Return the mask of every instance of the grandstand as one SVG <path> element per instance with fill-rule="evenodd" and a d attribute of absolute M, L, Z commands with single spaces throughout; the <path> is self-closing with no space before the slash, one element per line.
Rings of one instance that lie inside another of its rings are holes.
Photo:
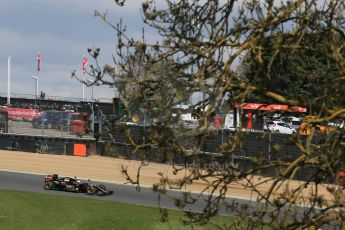
<path fill-rule="evenodd" d="M 10 100 L 11 104 L 7 106 L 7 96 L 0 94 L 0 106 L 4 106 L 16 108 L 38 109 L 42 111 L 45 110 L 74 111 L 75 112 L 84 112 L 91 113 L 91 106 L 93 103 L 95 113 L 101 113 L 105 114 L 110 115 L 114 114 L 113 104 L 112 103 L 112 99 L 101 99 L 93 101 L 94 102 L 88 101 L 84 101 L 80 98 L 62 97 L 47 97 L 44 99 L 38 98 L 37 100 L 34 95 L 30 95 L 24 94 L 25 95 L 16 94 L 12 94 Z"/>

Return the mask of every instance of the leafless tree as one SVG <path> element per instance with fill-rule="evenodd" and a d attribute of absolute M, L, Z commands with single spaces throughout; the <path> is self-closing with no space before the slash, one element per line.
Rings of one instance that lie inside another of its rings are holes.
<path fill-rule="evenodd" d="M 142 12 L 144 23 L 158 31 L 162 40 L 153 44 L 145 43 L 145 37 L 137 41 L 128 36 L 122 22 L 114 24 L 108 20 L 106 13 L 95 12 L 95 14 L 111 26 L 118 35 L 116 51 L 113 58 L 114 63 L 102 67 L 97 62 L 99 51 L 89 50 L 91 55 L 95 57 L 95 65 L 91 66 L 89 73 L 101 84 L 113 84 L 119 89 L 121 97 L 129 111 L 141 107 L 144 112 L 159 117 L 159 121 L 148 131 L 145 143 L 138 143 L 131 136 L 131 131 L 127 132 L 135 154 L 146 153 L 158 149 L 160 154 L 165 154 L 167 162 L 177 156 L 188 159 L 189 166 L 199 164 L 201 167 L 175 167 L 175 175 L 183 171 L 185 174 L 177 180 L 163 174 L 160 183 L 154 185 L 154 189 L 161 194 L 167 194 L 167 189 L 182 189 L 202 180 L 205 190 L 210 192 L 203 212 L 199 213 L 186 212 L 188 223 L 200 223 L 208 227 L 218 210 L 226 204 L 238 217 L 247 219 L 246 224 L 230 221 L 221 225 L 217 222 L 219 228 L 254 228 L 265 225 L 278 229 L 316 229 L 327 226 L 344 228 L 344 201 L 342 189 L 336 185 L 326 184 L 328 178 L 335 178 L 338 168 L 343 162 L 345 151 L 344 133 L 342 129 L 326 134 L 313 132 L 307 138 L 292 134 L 288 139 L 299 151 L 299 156 L 289 157 L 289 152 L 281 152 L 282 145 L 272 146 L 272 152 L 275 156 L 275 161 L 270 160 L 260 152 L 247 159 L 252 167 L 244 167 L 238 160 L 226 161 L 223 167 L 202 167 L 205 155 L 202 150 L 206 140 L 214 137 L 218 131 L 211 128 L 211 118 L 227 98 L 227 104 L 245 102 L 252 94 L 271 98 L 274 102 L 294 106 L 307 106 L 314 105 L 318 110 L 318 118 L 310 119 L 309 123 L 320 123 L 345 118 L 344 98 L 345 86 L 345 56 L 344 15 L 345 3 L 341 0 L 297 0 L 283 1 L 229 0 L 219 1 L 185 0 L 171 1 L 167 0 L 165 6 L 158 8 L 153 0 L 142 2 Z M 336 76 L 325 86 L 327 95 L 319 95 L 328 99 L 328 103 L 319 105 L 316 98 L 300 101 L 284 97 L 277 92 L 267 91 L 265 85 L 270 83 L 272 64 L 281 50 L 297 51 L 302 49 L 317 52 L 336 66 Z M 196 128 L 190 129 L 181 124 L 175 124 L 176 117 L 172 117 L 172 108 L 189 101 L 195 93 L 203 96 L 195 112 L 199 122 Z M 237 130 L 232 132 L 217 149 L 220 159 L 236 159 L 237 153 L 242 150 L 246 132 L 241 131 L 242 126 Z M 225 198 L 230 193 L 234 184 L 252 192 L 261 209 L 256 210 L 237 204 L 229 204 Z M 256 76 L 255 82 L 262 81 L 264 84 L 254 85 L 241 75 L 242 61 L 249 53 L 260 65 L 260 71 L 267 74 Z M 327 41 L 327 49 L 319 50 L 302 41 L 307 34 L 313 34 Z M 264 39 L 274 39 L 280 42 L 270 50 L 271 56 L 268 64 L 262 60 L 268 51 L 261 46 Z M 198 202 L 185 192 L 183 197 L 175 202 L 182 209 L 191 203 Z M 123 171 L 129 182 L 140 185 L 140 170 L 135 178 L 131 178 L 124 166 Z M 297 184 L 294 178 L 302 172 L 312 172 Z M 219 160 L 208 158 L 207 163 L 219 166 Z M 126 1 L 115 1 L 119 7 L 126 7 Z M 265 172 L 274 172 L 275 176 L 265 177 Z M 148 163 L 144 159 L 142 168 Z"/>

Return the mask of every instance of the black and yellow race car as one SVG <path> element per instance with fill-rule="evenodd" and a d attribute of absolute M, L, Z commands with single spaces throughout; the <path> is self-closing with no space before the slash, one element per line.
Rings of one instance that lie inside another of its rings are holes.
<path fill-rule="evenodd" d="M 80 180 L 75 177 L 60 177 L 56 174 L 51 174 L 53 175 L 49 175 L 45 176 L 44 183 L 44 188 L 47 190 L 59 190 L 64 191 L 81 193 L 85 193 L 89 195 L 97 195 L 102 196 L 109 195 L 113 194 L 113 191 L 109 190 L 107 190 L 106 186 L 102 184 L 99 185 L 93 184 L 91 180 L 84 182 Z"/>

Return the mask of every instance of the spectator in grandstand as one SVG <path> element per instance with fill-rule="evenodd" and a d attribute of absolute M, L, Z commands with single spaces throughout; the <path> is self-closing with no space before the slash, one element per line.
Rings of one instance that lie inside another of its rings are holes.
<path fill-rule="evenodd" d="M 42 90 L 40 94 L 40 99 L 43 100 L 45 99 L 45 94 Z"/>

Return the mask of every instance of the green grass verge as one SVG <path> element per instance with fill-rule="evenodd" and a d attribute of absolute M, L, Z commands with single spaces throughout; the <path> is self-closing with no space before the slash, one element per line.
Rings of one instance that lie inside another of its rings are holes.
<path fill-rule="evenodd" d="M 88 230 L 103 229 L 101 230 L 112 229 L 138 229 L 142 230 L 147 229 L 191 229 L 190 226 L 184 226 L 181 221 L 183 217 L 183 212 L 169 210 L 169 223 L 161 223 L 159 209 L 152 207 L 125 204 L 125 203 L 89 199 L 36 193 L 7 190 L 0 190 L 0 229 L 13 230 L 22 229 L 36 230 L 43 229 L 65 229 L 72 230 L 77 229 Z M 200 226 L 194 226 L 194 229 L 204 229 Z"/>

